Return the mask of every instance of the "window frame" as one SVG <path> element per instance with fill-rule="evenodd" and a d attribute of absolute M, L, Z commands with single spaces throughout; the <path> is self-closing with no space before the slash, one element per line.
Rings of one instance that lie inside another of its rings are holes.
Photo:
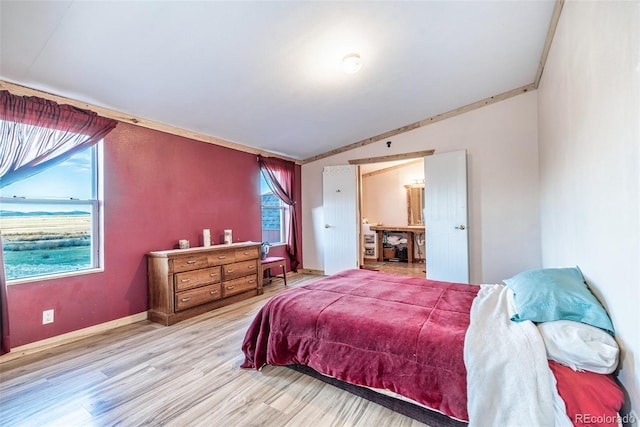
<path fill-rule="evenodd" d="M 104 190 L 103 186 L 104 176 L 103 169 L 104 153 L 104 144 L 102 139 L 90 148 L 92 169 L 91 176 L 91 199 L 71 198 L 67 199 L 55 198 L 33 198 L 17 196 L 11 197 L 0 197 L 0 202 L 5 206 L 13 204 L 64 205 L 72 206 L 77 205 L 91 205 L 91 266 L 87 268 L 36 275 L 11 279 L 6 280 L 7 285 L 14 285 L 83 275 L 104 272 Z"/>
<path fill-rule="evenodd" d="M 277 206 L 267 206 L 261 205 L 261 214 L 264 209 L 272 209 L 280 211 L 280 241 L 276 242 L 270 242 L 270 245 L 282 245 L 286 244 L 287 236 L 287 227 L 285 226 L 287 218 L 287 213 L 285 209 L 287 206 L 280 200 L 281 206 L 275 207 Z M 261 217 L 262 220 L 262 214 Z"/>
<path fill-rule="evenodd" d="M 261 239 L 263 238 L 262 233 L 265 231 L 262 228 L 263 213 L 264 209 L 276 209 L 280 210 L 280 241 L 276 242 L 270 243 L 271 246 L 286 245 L 288 238 L 288 214 L 289 216 L 288 206 L 276 195 L 269 189 L 270 193 L 274 195 L 278 201 L 279 206 L 270 206 L 262 204 L 262 197 L 264 193 L 260 192 L 261 219 Z M 260 172 L 260 182 L 266 181 L 261 170 Z M 259 186 L 262 188 L 262 185 Z"/>

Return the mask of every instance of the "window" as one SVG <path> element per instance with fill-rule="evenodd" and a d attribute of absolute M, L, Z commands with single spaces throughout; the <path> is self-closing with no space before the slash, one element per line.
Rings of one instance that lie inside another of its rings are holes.
<path fill-rule="evenodd" d="M 262 223 L 262 241 L 274 244 L 286 242 L 286 227 L 284 226 L 286 217 L 286 206 L 270 189 L 261 172 L 260 177 Z"/>
<path fill-rule="evenodd" d="M 99 160 L 102 142 L 75 154 L 70 158 L 35 175 L 13 183 L 0 190 L 0 228 L 3 240 L 3 251 L 7 280 L 27 279 L 89 270 L 100 267 L 100 235 L 101 214 L 99 192 Z"/>

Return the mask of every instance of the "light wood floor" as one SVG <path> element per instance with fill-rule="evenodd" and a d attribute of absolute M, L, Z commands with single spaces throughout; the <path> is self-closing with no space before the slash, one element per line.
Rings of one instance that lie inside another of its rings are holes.
<path fill-rule="evenodd" d="M 395 262 L 388 261 L 380 262 L 373 261 L 371 262 L 365 262 L 365 267 L 368 269 L 378 270 L 394 274 L 425 278 L 426 274 L 426 263 L 417 263 Z"/>
<path fill-rule="evenodd" d="M 423 424 L 317 380 L 284 367 L 265 367 L 262 372 L 238 368 L 243 360 L 241 345 L 246 329 L 256 313 L 269 297 L 284 290 L 282 280 L 276 280 L 265 288 L 265 294 L 168 327 L 145 321 L 116 329 L 69 344 L 0 364 L 0 425 L 5 426 L 234 426 L 396 426 L 417 427 Z M 289 275 L 289 288 L 294 287 L 318 278 L 310 275 Z"/>

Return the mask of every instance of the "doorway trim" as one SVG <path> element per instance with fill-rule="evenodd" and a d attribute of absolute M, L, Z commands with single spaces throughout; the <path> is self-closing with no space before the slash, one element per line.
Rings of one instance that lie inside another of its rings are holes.
<path fill-rule="evenodd" d="M 362 179 L 365 175 L 362 175 L 360 171 L 360 166 L 363 165 L 376 163 L 391 162 L 401 160 L 423 160 L 427 156 L 434 155 L 435 149 L 391 155 L 349 160 L 348 163 L 352 165 L 357 165 L 357 209 L 361 216 L 362 212 Z M 363 243 L 360 237 L 359 239 L 358 246 L 358 256 L 360 265 L 364 265 L 364 258 Z M 374 175 L 383 171 L 388 171 L 396 167 L 390 167 L 379 171 L 370 172 L 366 175 Z M 397 167 L 405 167 L 413 162 L 408 162 Z M 361 223 L 361 218 L 358 218 L 358 223 Z"/>
<path fill-rule="evenodd" d="M 399 154 L 383 156 L 367 158 L 359 159 L 353 159 L 348 161 L 349 164 L 354 165 L 359 165 L 364 164 L 386 162 L 400 160 L 411 159 L 433 155 L 435 152 L 434 148 L 430 150 L 427 150 L 415 152 Z"/>

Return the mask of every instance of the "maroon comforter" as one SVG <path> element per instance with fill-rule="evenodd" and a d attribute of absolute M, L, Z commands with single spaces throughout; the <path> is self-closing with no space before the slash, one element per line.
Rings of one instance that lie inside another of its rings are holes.
<path fill-rule="evenodd" d="M 299 364 L 308 366 L 321 373 L 353 384 L 390 390 L 457 419 L 467 420 L 466 372 L 463 359 L 464 338 L 469 322 L 470 306 L 480 287 L 476 286 L 439 282 L 418 278 L 410 278 L 366 270 L 349 270 L 282 293 L 270 299 L 257 315 L 247 331 L 242 347 L 245 357 L 242 367 L 259 369 L 266 364 L 277 365 Z"/>

